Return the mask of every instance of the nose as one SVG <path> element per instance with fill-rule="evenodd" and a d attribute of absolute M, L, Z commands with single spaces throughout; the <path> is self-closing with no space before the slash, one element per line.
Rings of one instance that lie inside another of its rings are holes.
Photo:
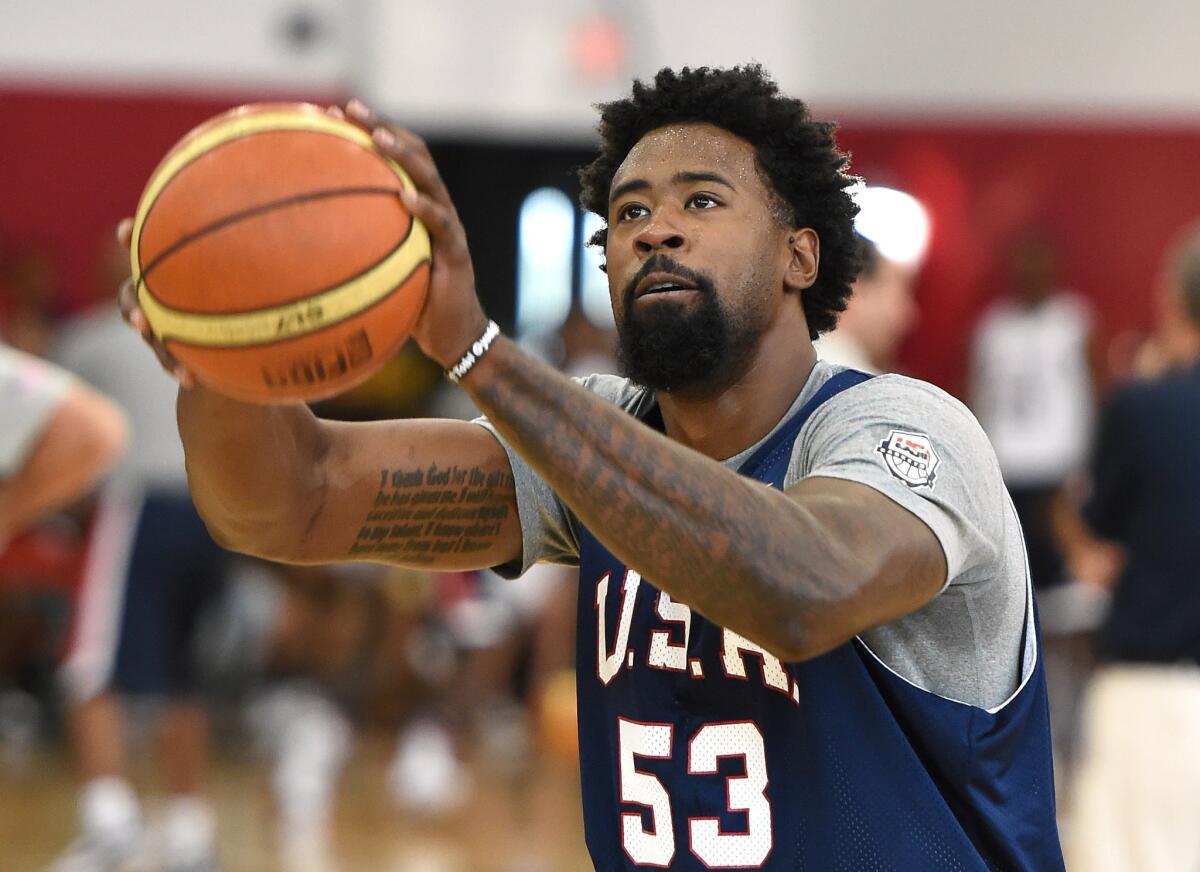
<path fill-rule="evenodd" d="M 675 250 L 684 247 L 686 243 L 686 238 L 679 228 L 664 215 L 660 212 L 656 212 L 646 224 L 636 235 L 634 241 L 635 248 L 641 256 L 665 249 Z"/>

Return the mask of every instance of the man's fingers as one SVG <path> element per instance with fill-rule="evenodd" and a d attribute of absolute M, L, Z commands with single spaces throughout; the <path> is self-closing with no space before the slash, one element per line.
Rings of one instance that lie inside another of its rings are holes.
<path fill-rule="evenodd" d="M 137 300 L 135 287 L 132 279 L 126 279 L 120 286 L 118 290 L 118 305 L 123 318 L 128 323 L 147 341 L 152 343 L 156 341 L 144 312 L 140 308 Z"/>
<path fill-rule="evenodd" d="M 138 304 L 133 279 L 126 279 L 118 289 L 118 305 L 122 316 L 131 327 L 137 331 L 154 352 L 162 367 L 186 389 L 195 386 L 194 376 L 169 352 L 165 346 L 154 334 L 144 313 Z"/>
<path fill-rule="evenodd" d="M 183 388 L 188 389 L 195 387 L 196 383 L 194 376 L 183 366 L 176 364 L 171 373 L 176 380 Z"/>
<path fill-rule="evenodd" d="M 118 288 L 117 296 L 118 304 L 123 318 L 140 332 L 143 332 L 144 316 L 137 304 L 135 287 L 132 278 L 126 278 Z M 139 324 L 134 323 L 135 313 L 143 323 Z"/>
<path fill-rule="evenodd" d="M 372 132 L 372 138 L 379 149 L 402 166 L 408 173 L 417 189 L 445 206 L 450 206 L 451 202 L 449 192 L 424 141 L 410 131 L 392 127 L 376 127 Z"/>
<path fill-rule="evenodd" d="M 181 373 L 186 374 L 186 370 L 180 365 L 160 342 L 151 335 L 143 334 L 144 338 L 157 357 L 162 368 L 175 378 L 182 382 Z"/>
<path fill-rule="evenodd" d="M 126 249 L 130 248 L 132 234 L 132 230 L 134 222 L 132 218 L 126 217 L 119 222 L 116 229 L 116 237 L 118 242 Z"/>
<path fill-rule="evenodd" d="M 351 121 L 358 124 L 368 131 L 380 123 L 379 117 L 362 101 L 357 98 L 353 98 L 346 104 L 346 117 Z"/>
<path fill-rule="evenodd" d="M 191 388 L 196 384 L 195 379 L 191 372 L 169 353 L 164 345 L 150 334 L 146 339 L 147 343 L 153 350 L 163 369 L 185 388 Z"/>
<path fill-rule="evenodd" d="M 450 205 L 449 194 L 424 140 L 411 131 L 390 124 L 356 97 L 346 104 L 345 117 L 370 134 L 377 147 L 389 157 L 401 164 L 411 177 L 417 188 L 444 205 Z"/>
<path fill-rule="evenodd" d="M 454 262 L 469 259 L 469 250 L 463 230 L 455 213 L 449 208 L 421 193 L 406 189 L 400 193 L 400 200 L 408 210 L 423 222 L 435 243 L 441 246 L 440 253 Z"/>

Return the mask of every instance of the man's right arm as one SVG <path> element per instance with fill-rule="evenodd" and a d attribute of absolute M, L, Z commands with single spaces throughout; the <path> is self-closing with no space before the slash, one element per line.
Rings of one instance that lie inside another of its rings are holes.
<path fill-rule="evenodd" d="M 200 387 L 180 390 L 177 412 L 193 499 L 215 538 L 230 549 L 284 562 L 301 563 L 365 560 L 445 570 L 489 567 L 518 559 L 522 548 L 511 465 L 502 446 L 488 430 L 472 423 L 447 420 L 409 420 L 351 423 L 318 420 L 305 406 L 264 406 L 241 403 Z"/>

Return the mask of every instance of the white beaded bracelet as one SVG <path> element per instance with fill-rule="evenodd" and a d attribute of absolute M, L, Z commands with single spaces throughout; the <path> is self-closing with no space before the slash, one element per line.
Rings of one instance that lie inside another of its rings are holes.
<path fill-rule="evenodd" d="M 481 336 L 474 342 L 460 360 L 452 367 L 446 370 L 447 377 L 453 382 L 458 383 L 473 367 L 490 347 L 501 331 L 494 320 L 489 320 L 487 327 Z"/>

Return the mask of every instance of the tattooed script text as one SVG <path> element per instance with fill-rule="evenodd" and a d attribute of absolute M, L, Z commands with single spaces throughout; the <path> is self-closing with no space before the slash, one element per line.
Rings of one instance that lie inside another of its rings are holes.
<path fill-rule="evenodd" d="M 428 563 L 441 554 L 467 554 L 485 550 L 493 542 L 510 511 L 502 491 L 512 483 L 509 471 L 485 471 L 478 467 L 464 468 L 454 465 L 443 467 L 433 464 L 425 468 L 380 469 L 379 489 L 374 504 L 349 551 L 351 555 L 386 554 L 408 563 Z"/>

